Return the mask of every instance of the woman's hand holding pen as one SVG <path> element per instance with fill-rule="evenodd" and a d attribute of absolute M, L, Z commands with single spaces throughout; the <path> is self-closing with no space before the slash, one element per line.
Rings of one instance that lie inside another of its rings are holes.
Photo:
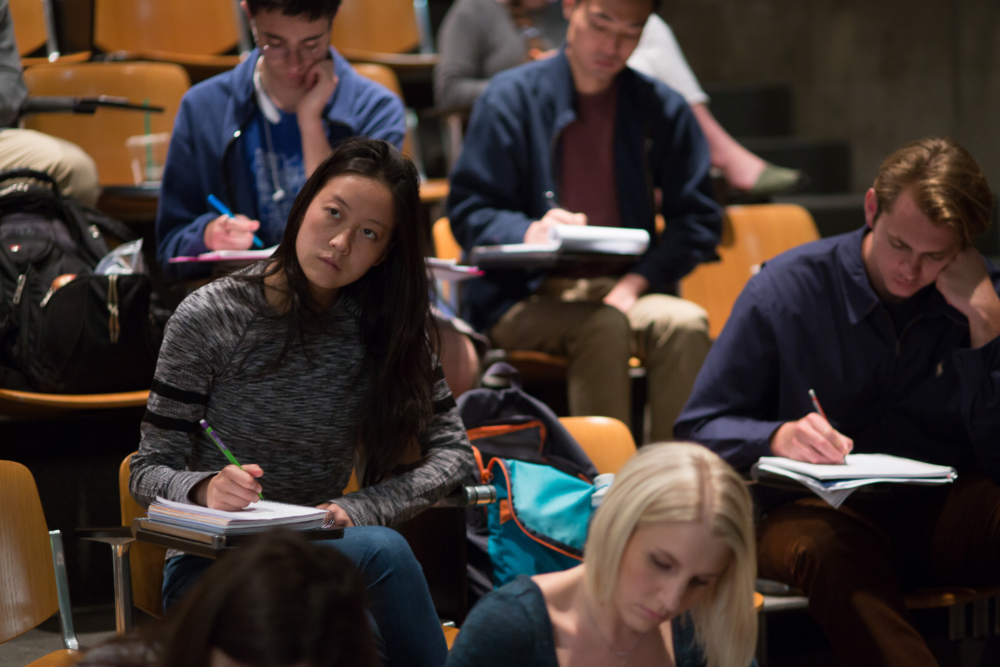
<path fill-rule="evenodd" d="M 194 489 L 191 495 L 198 504 L 209 508 L 230 511 L 240 510 L 259 500 L 259 495 L 262 491 L 262 487 L 256 480 L 264 474 L 261 467 L 255 464 L 243 465 L 242 471 L 237 465 L 228 465 L 216 475 L 199 483 Z"/>
<path fill-rule="evenodd" d="M 335 503 L 324 503 L 316 507 L 319 509 L 323 509 L 327 510 L 327 524 L 336 527 L 345 528 L 354 526 L 353 522 L 346 512 L 340 506 Z"/>
<path fill-rule="evenodd" d="M 209 250 L 246 250 L 252 247 L 254 239 L 254 232 L 258 230 L 260 225 L 258 221 L 252 220 L 243 215 L 230 216 L 221 214 L 206 226 L 204 234 L 204 243 Z"/>
<path fill-rule="evenodd" d="M 559 208 L 553 208 L 547 212 L 542 219 L 531 223 L 526 232 L 523 241 L 525 243 L 542 244 L 549 243 L 549 229 L 557 224 L 582 225 L 587 225 L 587 216 L 582 213 L 575 213 Z"/>
<path fill-rule="evenodd" d="M 843 464 L 845 455 L 853 450 L 853 440 L 836 431 L 825 418 L 816 413 L 810 413 L 800 420 L 783 424 L 771 437 L 771 450 L 774 455 L 808 463 L 827 464 Z"/>

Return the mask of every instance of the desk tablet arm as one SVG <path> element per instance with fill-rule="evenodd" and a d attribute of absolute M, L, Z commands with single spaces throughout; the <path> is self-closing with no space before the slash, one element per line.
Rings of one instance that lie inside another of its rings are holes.
<path fill-rule="evenodd" d="M 454 493 L 438 501 L 433 507 L 465 507 L 481 505 L 487 505 L 497 501 L 497 497 L 496 488 L 492 485 L 476 485 L 474 486 L 465 486 L 461 487 Z"/>
<path fill-rule="evenodd" d="M 164 106 L 147 106 L 131 103 L 128 98 L 102 95 L 98 96 L 77 97 L 69 96 L 29 96 L 22 105 L 19 111 L 19 117 L 41 113 L 63 113 L 94 114 L 98 107 L 131 110 L 156 113 L 164 113 Z"/>

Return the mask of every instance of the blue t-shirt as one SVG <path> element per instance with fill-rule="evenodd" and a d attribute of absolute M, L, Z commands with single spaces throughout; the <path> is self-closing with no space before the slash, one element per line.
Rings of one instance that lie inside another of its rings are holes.
<path fill-rule="evenodd" d="M 281 240 L 295 197 L 304 185 L 306 178 L 301 139 L 296 114 L 279 111 L 281 118 L 277 124 L 270 124 L 259 109 L 244 132 L 245 157 L 254 175 L 254 186 L 258 207 L 258 219 L 261 225 L 257 234 L 266 247 L 278 244 Z M 285 193 L 284 197 L 277 201 L 272 198 L 276 190 L 275 182 Z M 271 139 L 270 148 L 265 131 L 265 122 L 270 130 Z"/>

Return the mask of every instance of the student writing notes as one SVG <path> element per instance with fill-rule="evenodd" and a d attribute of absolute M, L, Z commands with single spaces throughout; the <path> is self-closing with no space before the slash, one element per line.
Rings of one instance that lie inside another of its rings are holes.
<path fill-rule="evenodd" d="M 415 167 L 387 142 L 357 138 L 346 141 L 315 171 L 297 197 L 281 243 L 272 258 L 203 287 L 183 301 L 167 326 L 137 455 L 132 460 L 130 490 L 139 503 L 147 504 L 156 496 L 227 510 L 239 509 L 258 499 L 325 507 L 338 525 L 347 527 L 343 539 L 328 543 L 356 562 L 366 581 L 372 613 L 387 648 L 389 665 L 441 665 L 446 650 L 423 575 L 400 535 L 386 528 L 425 509 L 459 483 L 472 464 L 471 451 L 455 405 L 428 343 L 427 227 L 419 215 L 418 179 Z M 176 555 L 167 559 L 164 572 L 164 604 L 175 602 L 210 562 L 193 556 Z M 202 418 L 212 425 L 238 455 L 244 470 L 230 464 L 199 427 Z M 419 463 L 402 474 L 391 475 L 412 444 L 419 448 Z M 356 464 L 363 489 L 346 497 L 340 497 Z"/>
<path fill-rule="evenodd" d="M 464 318 L 506 350 L 534 350 L 567 357 L 568 404 L 572 415 L 608 415 L 629 424 L 632 410 L 629 358 L 637 353 L 648 370 L 652 440 L 668 440 L 710 344 L 706 314 L 700 307 L 666 293 L 700 262 L 713 259 L 721 228 L 720 212 L 711 195 L 709 148 L 687 104 L 678 93 L 625 67 L 655 3 L 651 0 L 564 0 L 569 22 L 565 48 L 553 57 L 503 72 L 494 78 L 475 107 L 461 155 L 452 174 L 448 209 L 453 232 L 466 251 L 481 245 L 547 242 L 549 228 L 557 223 L 646 229 L 653 242 L 629 273 L 582 282 L 535 271 L 487 271 L 483 278 L 468 282 L 463 294 Z M 655 189 L 660 189 L 666 228 L 660 239 L 655 232 Z"/>
<path fill-rule="evenodd" d="M 402 102 L 387 89 L 361 76 L 330 45 L 330 31 L 341 0 L 246 0 L 240 4 L 249 19 L 257 46 L 238 67 L 194 86 L 185 94 L 177 115 L 166 162 L 156 223 L 157 255 L 167 280 L 207 278 L 208 265 L 166 263 L 170 257 L 193 256 L 212 250 L 250 248 L 256 233 L 265 248 L 279 243 L 296 195 L 308 178 L 339 142 L 356 135 L 386 140 L 401 148 L 406 129 Z M 206 204 L 207 195 L 216 194 L 235 216 L 221 215 Z"/>
<path fill-rule="evenodd" d="M 982 171 L 965 149 L 948 139 L 923 139 L 898 150 L 883 163 L 865 199 L 866 225 L 857 231 L 805 245 L 771 260 L 749 281 L 708 358 L 676 427 L 678 435 L 706 444 L 738 468 L 747 468 L 762 456 L 774 455 L 811 463 L 841 463 L 844 453 L 883 453 L 956 468 L 958 481 L 942 487 L 898 487 L 883 495 L 854 494 L 836 511 L 816 499 L 792 501 L 787 497 L 766 499 L 769 509 L 759 529 L 760 575 L 801 587 L 809 597 L 810 608 L 844 665 L 936 665 L 924 641 L 908 621 L 901 591 L 918 586 L 971 586 L 1000 584 L 1000 296 L 1000 273 L 969 242 L 988 227 L 994 200 Z M 813 387 L 827 418 L 814 412 L 808 394 Z"/>
<path fill-rule="evenodd" d="M 563 572 L 521 577 L 482 598 L 466 619 L 449 656 L 446 667 L 563 667 L 578 665 L 615 667 L 625 664 L 635 667 L 717 667 L 753 664 L 757 625 L 753 602 L 755 563 L 751 499 L 742 479 L 714 453 L 688 442 L 645 446 L 622 468 L 594 517 L 585 548 L 583 564 Z"/>

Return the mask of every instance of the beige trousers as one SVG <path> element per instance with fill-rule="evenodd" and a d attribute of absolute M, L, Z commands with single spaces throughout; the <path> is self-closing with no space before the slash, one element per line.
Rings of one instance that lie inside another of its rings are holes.
<path fill-rule="evenodd" d="M 76 145 L 61 139 L 31 130 L 11 128 L 0 130 L 0 171 L 18 168 L 28 168 L 48 173 L 56 179 L 63 194 L 71 196 L 87 206 L 95 207 L 99 194 L 99 185 L 97 168 L 92 158 Z"/>
<path fill-rule="evenodd" d="M 698 373 L 711 345 L 706 312 L 696 304 L 669 295 L 649 294 L 639 298 L 626 314 L 600 301 L 615 283 L 613 279 L 581 281 L 549 279 L 535 295 L 514 305 L 490 331 L 490 336 L 498 347 L 509 350 L 534 350 L 568 358 L 568 401 L 571 414 L 610 416 L 631 425 L 631 385 L 628 362 L 631 355 L 637 356 L 646 367 L 651 421 L 650 438 L 653 442 L 672 439 L 674 423 L 686 402 Z"/>

